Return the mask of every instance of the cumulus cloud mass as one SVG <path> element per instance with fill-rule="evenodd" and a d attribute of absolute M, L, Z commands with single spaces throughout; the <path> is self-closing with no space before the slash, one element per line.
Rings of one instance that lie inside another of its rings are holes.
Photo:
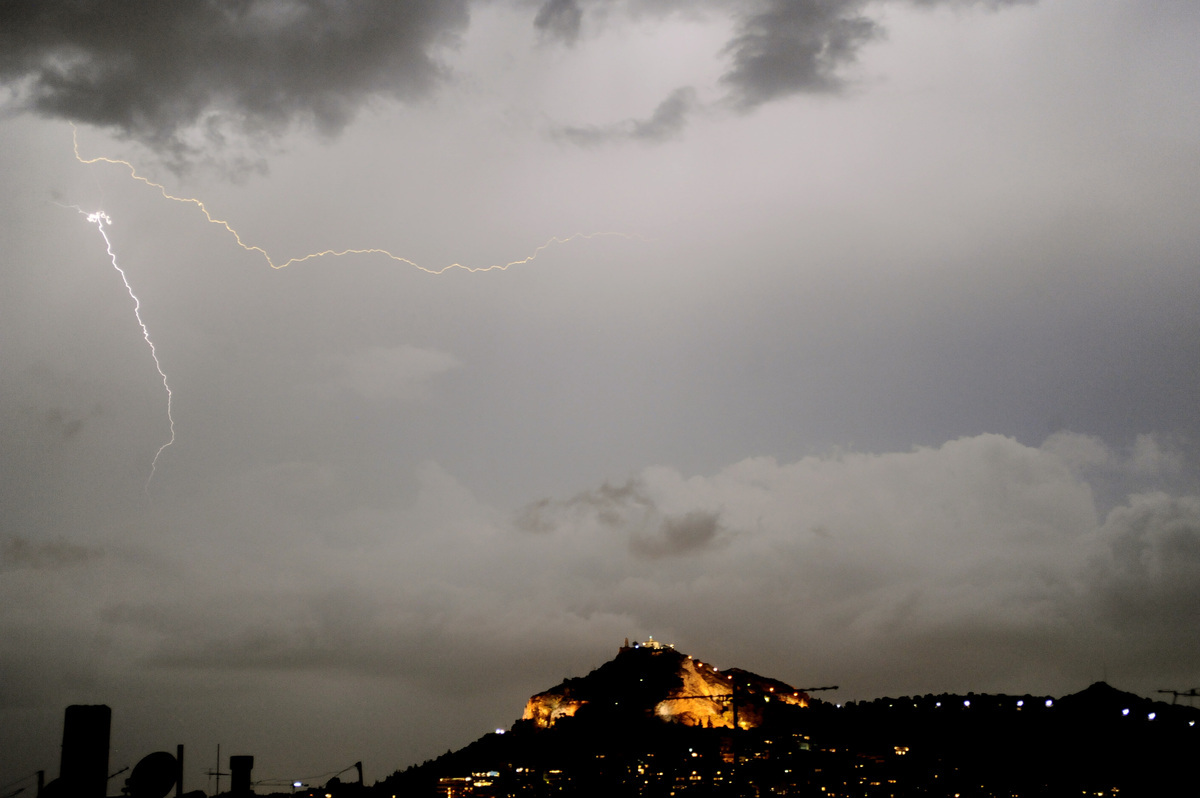
<path fill-rule="evenodd" d="M 232 562 L 211 562 L 180 581 L 160 578 L 163 556 L 101 559 L 84 547 L 11 542 L 4 547 L 6 607 L 29 606 L 32 579 L 76 608 L 34 631 L 10 612 L 3 632 L 29 640 L 29 653 L 6 663 L 9 687 L 36 682 L 57 641 L 94 633 L 123 643 L 95 665 L 94 679 L 113 680 L 138 672 L 190 679 L 216 668 L 277 674 L 283 684 L 295 683 L 297 673 L 396 677 L 444 701 L 478 677 L 519 692 L 555 663 L 588 662 L 627 634 L 700 642 L 717 661 L 753 651 L 759 667 L 798 681 L 849 680 L 858 696 L 933 690 L 1023 690 L 1028 679 L 1066 688 L 1101 674 L 1148 689 L 1154 679 L 1184 678 L 1195 665 L 1200 585 L 1200 497 L 1138 492 L 1105 513 L 1072 459 L 1061 454 L 1066 443 L 1103 446 L 1081 436 L 1034 448 L 998 435 L 981 435 L 899 454 L 834 453 L 787 463 L 753 457 L 703 477 L 656 466 L 623 486 L 604 485 L 562 501 L 538 502 L 508 522 L 432 464 L 425 470 L 419 495 L 369 516 L 352 509 L 325 518 L 325 542 L 279 529 L 281 570 L 238 576 Z M 255 486 L 255 496 L 314 502 L 342 491 L 337 475 L 299 482 L 295 469 Z M 362 538 L 363 527 L 419 531 L 417 536 Z M 1125 468 L 1137 467 L 1132 457 L 1105 452 Z M 488 650 L 491 665 L 469 653 Z M 452 674 L 439 664 L 460 660 Z M 96 593 L 98 584 L 122 585 Z"/>

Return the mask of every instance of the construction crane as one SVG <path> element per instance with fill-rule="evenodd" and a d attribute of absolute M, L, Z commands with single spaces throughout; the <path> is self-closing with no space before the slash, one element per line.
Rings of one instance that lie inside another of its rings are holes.
<path fill-rule="evenodd" d="M 1172 694 L 1173 698 L 1172 705 L 1176 704 L 1178 697 L 1182 696 L 1191 698 L 1200 696 L 1200 689 L 1194 688 L 1185 692 L 1171 690 L 1161 689 L 1156 692 L 1167 694 Z"/>
<path fill-rule="evenodd" d="M 36 791 L 35 796 L 40 796 L 44 786 L 44 771 L 39 770 L 32 774 L 28 775 L 0 785 L 0 798 L 11 798 L 25 791 L 28 786 L 22 786 L 15 789 L 10 789 L 23 782 L 36 778 Z"/>

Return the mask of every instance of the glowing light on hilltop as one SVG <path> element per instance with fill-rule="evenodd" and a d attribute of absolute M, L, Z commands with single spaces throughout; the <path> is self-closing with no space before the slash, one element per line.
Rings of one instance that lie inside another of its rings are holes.
<path fill-rule="evenodd" d="M 169 424 L 170 436 L 166 443 L 162 444 L 153 457 L 150 472 L 144 488 L 148 491 L 149 485 L 155 474 L 158 460 L 164 450 L 175 442 L 175 427 L 172 410 L 173 394 L 166 374 L 158 357 L 156 347 L 151 337 L 147 326 L 140 313 L 141 303 L 134 291 L 124 269 L 119 265 L 106 229 L 112 222 L 111 218 L 103 211 L 88 213 L 74 205 L 77 211 L 84 215 L 89 223 L 95 224 L 105 243 L 107 253 L 114 268 L 119 274 L 126 289 L 134 303 L 134 314 L 144 339 L 149 347 L 151 355 L 167 395 L 167 416 Z"/>
<path fill-rule="evenodd" d="M 259 254 L 272 269 L 278 270 L 294 264 L 325 257 L 342 257 L 352 255 L 380 255 L 434 275 L 439 275 L 452 269 L 459 269 L 471 272 L 505 271 L 511 267 L 531 263 L 545 250 L 554 245 L 562 245 L 578 239 L 588 240 L 599 237 L 618 237 L 628 239 L 636 237 L 624 233 L 609 232 L 578 233 L 565 237 L 553 236 L 525 257 L 511 261 L 483 266 L 470 266 L 456 262 L 437 268 L 430 268 L 381 248 L 368 248 L 326 249 L 276 262 L 265 248 L 246 243 L 229 221 L 215 217 L 203 201 L 197 198 L 176 196 L 168 192 L 165 186 L 141 175 L 129 161 L 101 156 L 86 159 L 80 154 L 76 126 L 72 124 L 73 145 L 75 158 L 81 163 L 87 165 L 102 163 L 123 166 L 128 169 L 131 178 L 158 190 L 165 199 L 193 205 L 201 211 L 209 223 L 223 227 L 243 250 Z"/>

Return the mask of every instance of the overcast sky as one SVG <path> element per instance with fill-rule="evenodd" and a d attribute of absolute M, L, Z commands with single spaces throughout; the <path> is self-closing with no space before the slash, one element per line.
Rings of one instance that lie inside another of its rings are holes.
<path fill-rule="evenodd" d="M 0 691 L 0 783 L 57 766 L 64 706 L 77 702 L 113 707 L 112 771 L 181 742 L 189 747 L 187 788 L 203 788 L 216 751 L 255 755 L 255 779 L 308 777 L 364 761 L 369 782 L 514 721 L 528 696 L 606 662 L 624 639 L 659 638 L 721 667 L 739 666 L 801 686 L 841 684 L 833 700 L 965 690 L 1066 694 L 1099 680 L 1146 695 L 1200 686 L 1200 449 L 1200 5 L 1190 0 L 993 0 L 553 0 L 130 2 L 119 5 L 20 0 L 0 9 Z M 242 239 L 110 162 L 80 163 L 71 147 L 75 122 L 81 159 L 125 159 L 172 196 L 200 199 Z M 130 282 L 172 393 L 170 443 L 168 396 L 102 233 Z M 355 248 L 392 253 L 331 256 L 270 268 L 312 252 Z"/>

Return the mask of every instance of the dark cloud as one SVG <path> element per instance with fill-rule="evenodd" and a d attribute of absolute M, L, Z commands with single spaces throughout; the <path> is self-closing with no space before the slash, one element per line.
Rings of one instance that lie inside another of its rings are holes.
<path fill-rule="evenodd" d="M 695 89 L 689 87 L 681 87 L 673 92 L 657 106 L 651 115 L 644 119 L 632 119 L 608 126 L 563 127 L 556 133 L 560 137 L 579 145 L 599 145 L 622 140 L 632 140 L 655 143 L 675 138 L 682 134 L 691 114 L 698 106 Z"/>
<path fill-rule="evenodd" d="M 44 413 L 44 421 L 47 427 L 57 430 L 62 438 L 67 439 L 77 435 L 83 424 L 83 419 L 68 417 L 62 409 L 54 408 Z"/>
<path fill-rule="evenodd" d="M 28 407 L 22 408 L 25 415 L 35 421 L 38 426 L 45 432 L 62 440 L 69 440 L 76 437 L 83 428 L 87 418 L 101 415 L 103 410 L 98 406 L 94 406 L 88 414 L 82 414 L 65 407 L 53 407 L 43 410 Z"/>
<path fill-rule="evenodd" d="M 535 17 L 534 24 L 536 28 L 544 34 L 569 44 L 574 43 L 579 36 L 583 13 L 581 8 L 575 0 L 546 0 Z"/>
<path fill-rule="evenodd" d="M 589 518 L 607 527 L 614 528 L 628 525 L 657 511 L 654 503 L 640 480 L 631 479 L 622 485 L 615 486 L 606 482 L 596 489 L 582 492 L 565 501 L 555 501 L 547 498 L 527 505 L 518 512 L 515 526 L 526 531 L 541 533 L 551 532 L 563 524 L 581 517 Z"/>
<path fill-rule="evenodd" d="M 680 516 L 664 518 L 660 525 L 656 535 L 635 534 L 631 537 L 630 548 L 633 553 L 641 557 L 653 558 L 680 555 L 702 550 L 714 544 L 721 530 L 719 514 L 711 512 L 693 511 Z"/>
<path fill-rule="evenodd" d="M 1104 554 L 1094 579 L 1095 589 L 1105 597 L 1104 605 L 1111 622 L 1125 631 L 1146 631 L 1149 626 L 1158 626 L 1160 632 L 1173 629 L 1177 633 L 1200 628 L 1200 496 L 1174 497 L 1158 491 L 1130 497 L 1129 502 L 1112 510 L 1099 534 Z"/>
<path fill-rule="evenodd" d="M 737 15 L 736 34 L 722 50 L 732 63 L 720 79 L 727 91 L 723 102 L 744 113 L 765 104 L 799 94 L 825 94 L 841 92 L 847 84 L 844 68 L 854 63 L 863 45 L 886 34 L 880 23 L 866 14 L 872 0 L 766 0 Z M 558 136 L 579 145 L 589 146 L 630 139 L 656 143 L 679 137 L 699 105 L 695 90 L 688 86 L 672 92 L 646 120 L 628 120 L 610 125 L 566 127 L 557 130 Z M 573 43 L 578 36 L 582 12 L 575 0 L 550 0 L 539 10 L 537 27 L 554 31 L 560 38 Z M 909 0 L 917 6 L 983 6 L 995 9 L 1009 5 L 1030 4 L 1037 0 Z M 648 13 L 664 15 L 680 10 L 680 3 L 665 1 L 634 3 L 627 8 L 634 15 Z M 564 18 L 562 32 L 557 31 L 560 16 Z"/>
<path fill-rule="evenodd" d="M 467 26 L 467 0 L 353 0 L 227 0 L 223 2 L 173 3 L 139 0 L 115 4 L 61 0 L 16 0 L 0 5 L 0 81 L 16 94 L 18 105 L 44 115 L 110 128 L 168 153 L 184 151 L 182 132 L 196 125 L 214 132 L 223 124 L 252 133 L 278 130 L 296 121 L 307 121 L 328 135 L 341 130 L 367 96 L 378 95 L 407 99 L 427 93 L 444 74 L 432 51 Z"/>
<path fill-rule="evenodd" d="M 676 90 L 657 106 L 655 110 L 649 118 L 635 122 L 630 133 L 631 138 L 650 141 L 661 141 L 678 136 L 685 126 L 688 116 L 697 104 L 695 91 L 690 87 L 683 87 Z"/>
<path fill-rule="evenodd" d="M 177 4 L 138 0 L 113 6 L 91 2 L 17 0 L 0 5 L 0 83 L 13 95 L 13 107 L 52 117 L 100 126 L 141 141 L 180 163 L 199 149 L 222 144 L 228 131 L 252 135 L 274 134 L 296 123 L 307 123 L 328 136 L 340 131 L 370 96 L 410 100 L 428 94 L 446 74 L 435 52 L 468 27 L 470 0 L 350 0 L 246 0 Z M 795 94 L 836 92 L 846 84 L 842 69 L 854 61 L 861 46 L 883 32 L 864 12 L 870 0 L 770 0 L 737 11 L 736 33 L 723 50 L 732 62 L 721 80 L 727 90 L 726 101 L 742 112 Z M 695 91 L 682 87 L 666 98 L 649 117 L 606 126 L 563 128 L 561 137 L 583 145 L 626 139 L 658 143 L 678 136 L 697 107 Z M 532 23 L 544 36 L 572 45 L 580 36 L 584 10 L 579 0 L 544 0 Z M 673 2 L 641 2 L 624 7 L 632 15 L 676 13 L 682 6 Z M 912 0 L 916 5 L 1008 5 L 1027 0 Z"/>
<path fill-rule="evenodd" d="M 630 479 L 623 485 L 615 486 L 605 483 L 598 490 L 584 492 L 569 500 L 568 505 L 580 505 L 589 506 L 594 509 L 597 519 L 609 526 L 617 526 L 623 523 L 630 510 L 645 512 L 653 511 L 655 506 L 653 501 L 646 493 L 641 481 Z"/>
<path fill-rule="evenodd" d="M 0 542 L 0 568 L 9 569 L 25 568 L 32 569 L 56 569 L 81 564 L 98 559 L 103 556 L 103 551 L 98 548 L 74 544 L 63 541 L 37 542 L 14 536 Z"/>
<path fill-rule="evenodd" d="M 836 92 L 846 85 L 841 70 L 855 61 L 861 46 L 886 34 L 882 26 L 865 12 L 872 5 L 885 5 L 896 0 L 766 0 L 756 12 L 749 13 L 741 19 L 737 33 L 725 48 L 734 61 L 732 67 L 721 79 L 731 90 L 730 99 L 740 108 L 747 109 L 794 94 Z M 904 0 L 910 4 L 922 7 L 952 6 L 957 7 L 981 6 L 996 10 L 1005 6 L 1034 4 L 1037 0 Z"/>
<path fill-rule="evenodd" d="M 772 0 L 763 11 L 746 16 L 741 22 L 737 34 L 725 48 L 732 58 L 732 66 L 720 80 L 730 88 L 730 101 L 741 110 L 748 110 L 767 102 L 798 93 L 815 93 L 837 91 L 844 85 L 838 69 L 853 62 L 862 44 L 880 35 L 881 30 L 875 22 L 860 13 L 865 3 L 860 0 Z"/>
<path fill-rule="evenodd" d="M 862 45 L 883 33 L 878 24 L 861 13 L 868 0 L 770 0 L 739 16 L 736 33 L 723 50 L 732 63 L 720 80 L 727 90 L 725 102 L 743 113 L 766 103 L 801 93 L 829 93 L 841 90 L 845 82 L 840 70 L 854 61 Z M 630 139 L 654 143 L 679 137 L 698 105 L 695 89 L 685 86 L 670 93 L 647 119 L 629 120 L 610 125 L 561 128 L 557 135 L 579 145 L 595 145 Z M 674 8 L 673 4 L 664 4 L 663 13 Z"/>
<path fill-rule="evenodd" d="M 617 487 L 607 483 L 594 490 L 583 492 L 561 503 L 545 499 L 526 506 L 517 514 L 516 527 L 525 531 L 544 534 L 586 523 L 595 523 L 606 529 L 628 532 L 628 549 L 635 557 L 650 559 L 683 555 L 708 549 L 717 544 L 723 530 L 718 511 L 692 510 L 679 514 L 666 515 L 660 509 L 643 480 L 632 479 Z"/>
<path fill-rule="evenodd" d="M 544 498 L 538 501 L 527 505 L 519 510 L 515 519 L 515 525 L 518 529 L 533 533 L 542 534 L 553 532 L 555 525 L 547 513 L 551 509 L 552 499 Z"/>
<path fill-rule="evenodd" d="M 1039 0 L 906 0 L 909 4 L 921 7 L 948 6 L 962 7 L 971 6 L 982 6 L 993 10 L 1016 5 L 1035 5 Z"/>

